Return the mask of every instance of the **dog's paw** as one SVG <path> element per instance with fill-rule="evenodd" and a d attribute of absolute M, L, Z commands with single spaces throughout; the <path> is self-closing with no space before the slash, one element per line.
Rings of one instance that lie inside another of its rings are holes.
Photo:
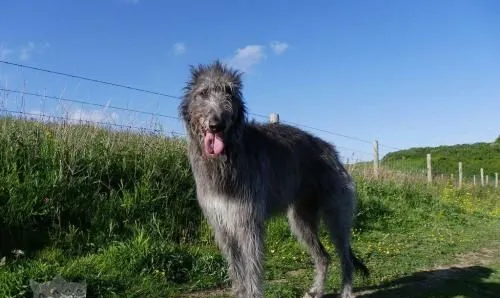
<path fill-rule="evenodd" d="M 309 291 L 307 292 L 306 292 L 302 298 L 320 298 L 324 295 L 313 292 Z"/>

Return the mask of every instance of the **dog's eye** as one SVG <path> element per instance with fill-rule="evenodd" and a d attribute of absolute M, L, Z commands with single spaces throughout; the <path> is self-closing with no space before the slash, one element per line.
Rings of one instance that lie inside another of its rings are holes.
<path fill-rule="evenodd" d="M 199 94 L 201 97 L 207 97 L 208 95 L 208 90 L 206 89 L 204 89 L 200 91 Z"/>

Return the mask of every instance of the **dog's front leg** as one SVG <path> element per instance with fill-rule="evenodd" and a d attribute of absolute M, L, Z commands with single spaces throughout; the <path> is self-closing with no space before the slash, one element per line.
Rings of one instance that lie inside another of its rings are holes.
<path fill-rule="evenodd" d="M 242 255 L 242 251 L 238 244 L 237 237 L 232 233 L 227 230 L 227 227 L 218 225 L 214 225 L 215 229 L 215 238 L 227 261 L 229 266 L 228 270 L 229 278 L 230 278 L 233 292 L 236 297 L 246 297 L 245 284 L 245 261 Z"/>
<path fill-rule="evenodd" d="M 263 263 L 262 265 L 263 253 L 264 227 L 264 220 L 260 218 L 260 216 L 254 214 L 251 216 L 247 217 L 243 224 L 238 227 L 238 245 L 240 248 L 245 270 L 244 282 L 244 286 L 246 294 L 245 298 L 263 298 L 262 279 Z"/>

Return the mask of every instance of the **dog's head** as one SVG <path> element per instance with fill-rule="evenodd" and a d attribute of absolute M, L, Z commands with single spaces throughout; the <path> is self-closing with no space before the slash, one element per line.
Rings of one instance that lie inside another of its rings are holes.
<path fill-rule="evenodd" d="M 241 91 L 242 86 L 241 73 L 222 64 L 217 59 L 214 63 L 207 65 L 191 66 L 191 78 L 184 90 L 185 92 L 181 103 L 179 107 L 180 115 L 185 123 L 192 138 L 198 141 L 205 156 L 210 157 L 218 157 L 224 153 L 228 143 L 238 134 L 242 124 L 246 121 L 246 110 Z"/>

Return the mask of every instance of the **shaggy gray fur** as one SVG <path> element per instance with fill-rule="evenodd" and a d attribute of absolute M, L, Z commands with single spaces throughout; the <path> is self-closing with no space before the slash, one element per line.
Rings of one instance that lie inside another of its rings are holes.
<path fill-rule="evenodd" d="M 216 61 L 209 65 L 191 66 L 191 78 L 186 87 L 179 111 L 188 133 L 188 153 L 196 184 L 198 202 L 215 233 L 215 238 L 228 261 L 233 290 L 236 297 L 263 297 L 262 280 L 262 257 L 265 220 L 271 216 L 286 212 L 292 231 L 308 250 L 314 260 L 316 275 L 312 286 L 304 297 L 322 297 L 329 260 L 329 256 L 318 236 L 318 226 L 321 217 L 324 221 L 340 257 L 342 272 L 341 298 L 352 297 L 352 284 L 353 266 L 368 275 L 368 269 L 353 254 L 349 243 L 355 205 L 355 188 L 351 178 L 339 160 L 335 147 L 321 139 L 299 129 L 285 124 L 261 124 L 248 122 L 242 94 L 242 82 L 240 73 Z M 215 154 L 215 134 L 221 141 L 217 145 L 223 144 L 223 151 Z"/>

